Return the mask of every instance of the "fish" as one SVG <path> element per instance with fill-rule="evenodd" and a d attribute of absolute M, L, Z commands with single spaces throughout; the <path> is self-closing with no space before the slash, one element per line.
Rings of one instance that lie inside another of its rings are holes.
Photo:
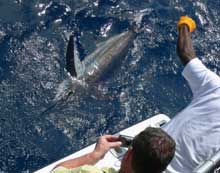
<path fill-rule="evenodd" d="M 68 44 L 66 60 L 66 67 L 67 71 L 71 74 L 72 77 L 83 80 L 88 83 L 95 82 L 100 79 L 100 78 L 105 70 L 109 68 L 109 65 L 113 64 L 116 61 L 120 58 L 123 58 L 127 52 L 130 45 L 131 41 L 133 41 L 135 33 L 131 30 L 128 30 L 124 32 L 115 36 L 114 36 L 106 41 L 98 44 L 97 49 L 92 53 L 86 57 L 85 56 L 84 61 L 80 61 L 79 56 L 75 56 L 71 53 L 74 52 L 77 54 L 75 49 L 74 51 L 74 46 L 72 46 L 73 40 L 73 36 L 70 36 L 70 39 Z"/>
<path fill-rule="evenodd" d="M 83 61 L 80 60 L 78 50 L 77 52 L 76 38 L 73 33 L 70 35 L 67 47 L 66 56 L 66 66 L 65 68 L 69 77 L 63 81 L 59 86 L 55 98 L 56 101 L 60 100 L 65 99 L 72 93 L 74 93 L 74 91 L 78 85 L 84 86 L 92 86 L 100 80 L 106 74 L 108 70 L 111 70 L 114 66 L 116 64 L 123 59 L 126 55 L 136 35 L 136 33 L 133 29 L 129 29 L 125 31 L 112 37 L 105 41 L 98 44 L 96 49 L 92 53 L 85 57 Z"/>

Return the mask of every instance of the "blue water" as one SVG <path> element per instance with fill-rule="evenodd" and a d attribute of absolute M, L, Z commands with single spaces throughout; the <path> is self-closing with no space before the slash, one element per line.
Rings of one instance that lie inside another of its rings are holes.
<path fill-rule="evenodd" d="M 188 104 L 192 96 L 186 82 L 181 76 L 182 66 L 175 52 L 177 36 L 176 22 L 180 15 L 188 14 L 196 20 L 197 28 L 193 35 L 194 44 L 197 54 L 211 70 L 220 73 L 220 1 L 214 1 L 200 0 L 196 1 L 166 0 L 99 0 L 95 1 L 85 0 L 8 0 L 10 1 L 0 0 L 0 111 L 0 172 L 7 173 L 32 172 L 54 161 L 96 141 L 98 135 L 106 133 L 114 133 L 158 113 L 165 113 L 172 118 L 179 111 Z M 43 111 L 49 107 L 56 94 L 56 89 L 65 78 L 65 53 L 68 36 L 72 31 L 76 32 L 82 46 L 79 50 L 82 59 L 94 50 L 97 43 L 125 30 L 131 25 L 135 15 L 145 8 L 145 15 L 141 23 L 141 28 L 123 62 L 106 76 L 105 80 L 98 82 L 96 86 L 91 86 L 90 91 L 82 90 L 81 94 L 71 95 L 65 103 L 59 104 L 45 112 Z"/>

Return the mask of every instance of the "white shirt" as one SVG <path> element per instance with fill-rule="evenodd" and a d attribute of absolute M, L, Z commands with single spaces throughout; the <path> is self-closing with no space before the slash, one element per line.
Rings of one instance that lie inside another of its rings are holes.
<path fill-rule="evenodd" d="M 176 149 L 175 156 L 171 163 L 168 167 L 166 172 L 179 173 L 191 173 L 194 169 L 194 168 L 220 150 L 220 77 L 206 68 L 198 58 L 194 58 L 185 67 L 182 74 L 188 82 L 193 94 L 193 98 L 190 104 L 173 118 L 164 128 L 165 131 L 173 137 L 176 143 Z"/>

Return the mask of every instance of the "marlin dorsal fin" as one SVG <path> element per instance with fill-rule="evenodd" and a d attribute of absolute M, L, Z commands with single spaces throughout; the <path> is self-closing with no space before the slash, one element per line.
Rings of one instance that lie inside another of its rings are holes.
<path fill-rule="evenodd" d="M 67 45 L 66 60 L 66 70 L 70 73 L 72 77 L 76 77 L 81 76 L 81 75 L 84 71 L 84 66 L 83 61 L 82 63 L 79 57 L 79 53 L 77 49 L 76 41 L 76 37 L 73 36 L 75 35 L 71 35 L 69 39 L 68 46 Z"/>
<path fill-rule="evenodd" d="M 70 74 L 73 77 L 77 77 L 77 74 L 75 69 L 74 60 L 74 36 L 72 35 L 70 35 L 67 47 L 66 56 L 66 69 Z"/>

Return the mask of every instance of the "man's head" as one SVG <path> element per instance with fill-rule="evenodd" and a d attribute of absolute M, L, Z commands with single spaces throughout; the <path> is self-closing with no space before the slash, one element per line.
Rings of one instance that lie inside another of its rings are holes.
<path fill-rule="evenodd" d="M 175 152 L 175 143 L 173 139 L 165 132 L 161 129 L 160 128 L 156 128 L 148 127 L 143 131 L 135 137 L 132 143 L 132 146 L 128 151 L 124 157 L 122 163 L 121 168 L 121 172 L 124 173 L 147 173 L 145 172 L 154 173 L 160 173 L 165 170 L 168 164 L 169 164 L 173 157 Z"/>

